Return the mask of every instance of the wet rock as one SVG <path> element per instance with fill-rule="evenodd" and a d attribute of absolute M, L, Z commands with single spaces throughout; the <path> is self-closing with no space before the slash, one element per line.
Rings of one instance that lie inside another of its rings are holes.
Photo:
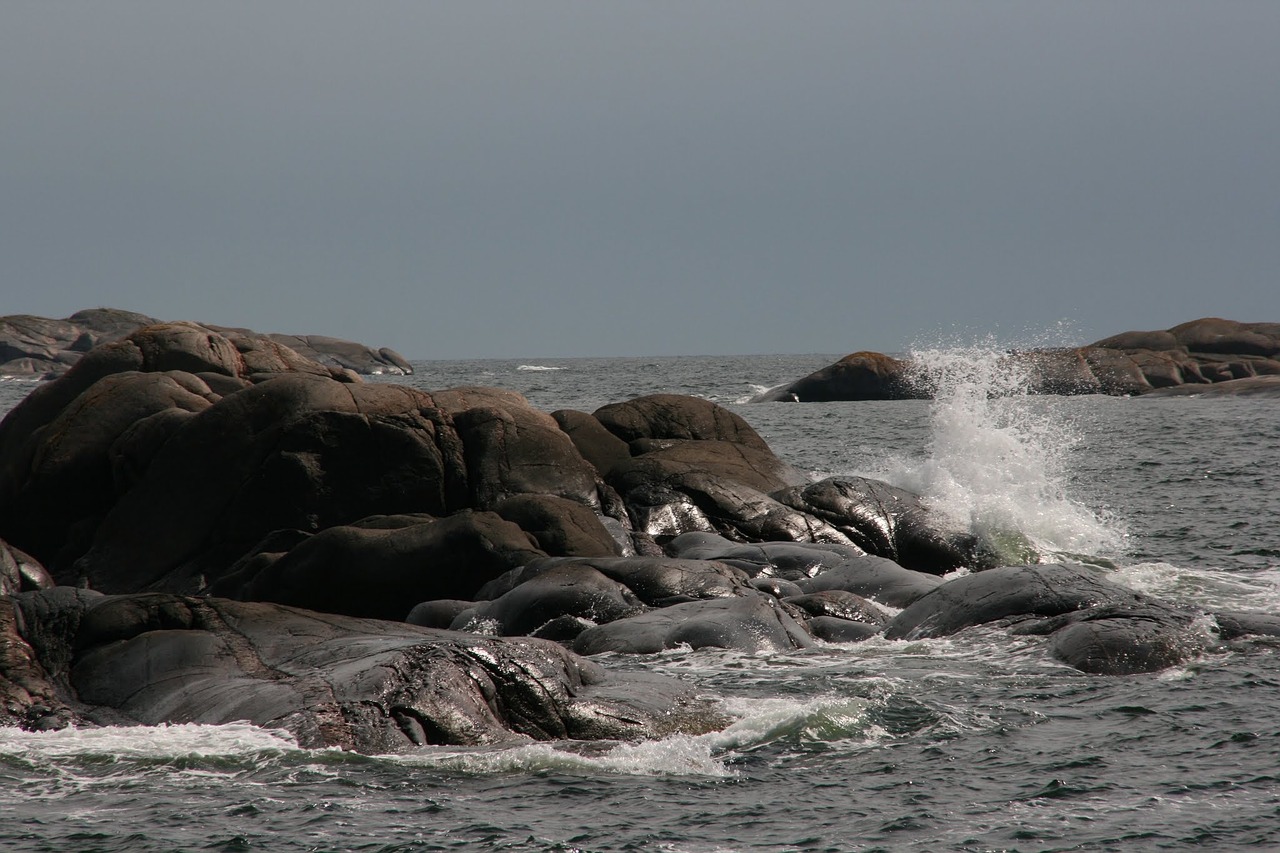
<path fill-rule="evenodd" d="M 774 494 L 785 504 L 825 521 L 854 544 L 868 553 L 890 559 L 907 568 L 938 575 L 963 567 L 978 569 L 1034 560 L 1036 554 L 1029 541 L 1013 533 L 1003 542 L 990 537 L 980 537 L 958 527 L 942 515 L 927 508 L 918 495 L 883 482 L 861 477 L 833 477 Z"/>
<path fill-rule="evenodd" d="M 816 593 L 828 590 L 843 590 L 895 608 L 907 607 L 943 584 L 942 579 L 936 576 L 907 569 L 885 558 L 867 555 L 848 558 L 811 578 L 802 578 L 795 582 L 806 593 Z"/>
<path fill-rule="evenodd" d="M 812 617 L 830 617 L 863 623 L 878 628 L 885 626 L 890 621 L 888 613 L 872 601 L 844 590 L 832 589 L 803 595 L 788 597 L 782 600 L 786 604 L 800 609 Z"/>
<path fill-rule="evenodd" d="M 1050 634 L 1050 650 L 1054 657 L 1083 672 L 1102 675 L 1121 675 L 1154 672 L 1184 663 L 1202 653 L 1210 646 L 1211 640 L 1206 618 L 1200 614 L 1156 602 L 1100 605 L 1015 627 L 1014 634 Z"/>
<path fill-rule="evenodd" d="M 392 620 L 403 619 L 413 603 L 434 599 L 471 599 L 484 583 L 517 566 L 544 555 L 530 535 L 493 513 L 464 510 L 444 518 L 385 530 L 345 525 L 328 528 L 306 539 L 250 577 L 242 573 L 214 586 L 216 594 L 242 599 L 277 602 L 326 612 Z"/>
<path fill-rule="evenodd" d="M 493 600 L 481 602 L 456 617 L 450 627 L 456 630 L 476 630 L 500 636 L 532 635 L 553 621 L 571 618 L 580 632 L 583 625 L 603 624 L 641 612 L 646 609 L 640 599 L 627 587 L 603 574 L 584 561 L 564 561 L 556 563 L 533 575 Z M 562 636 L 564 631 L 556 631 L 554 636 Z"/>
<path fill-rule="evenodd" d="M 589 629 L 581 633 L 574 642 L 573 649 L 580 654 L 592 655 L 607 652 L 650 654 L 684 645 L 697 649 L 710 647 L 733 649 L 751 652 L 778 651 L 809 647 L 813 642 L 803 627 L 771 596 L 757 594 L 743 597 L 715 599 L 677 604 Z"/>
<path fill-rule="evenodd" d="M 380 621 L 319 614 L 278 605 L 163 595 L 105 597 L 59 589 L 0 599 L 0 684 L 10 717 L 42 708 L 58 709 L 77 721 L 117 724 L 224 723 L 243 721 L 290 732 L 303 747 L 337 747 L 370 753 L 400 752 L 424 744 L 481 744 L 525 740 L 660 737 L 677 732 L 702 732 L 724 724 L 723 717 L 679 682 L 646 674 L 619 675 L 580 659 L 553 643 L 534 639 L 500 640 Z"/>
<path fill-rule="evenodd" d="M 742 418 L 729 410 L 701 398 L 671 394 L 655 394 L 605 406 L 594 412 L 594 417 L 610 432 L 626 443 L 639 439 L 666 439 L 723 442 L 769 452 L 768 446 L 755 430 Z"/>
<path fill-rule="evenodd" d="M 887 639 L 912 639 L 948 636 L 968 627 L 1017 616 L 1056 616 L 1104 604 L 1141 604 L 1145 600 L 1138 593 L 1107 580 L 1098 572 L 1080 567 L 1055 564 L 1049 565 L 1002 567 L 958 578 L 942 584 L 907 607 L 891 622 L 885 632 Z"/>

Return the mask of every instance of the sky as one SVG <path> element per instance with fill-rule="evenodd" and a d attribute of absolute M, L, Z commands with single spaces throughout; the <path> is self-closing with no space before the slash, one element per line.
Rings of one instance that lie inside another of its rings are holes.
<path fill-rule="evenodd" d="M 1126 2 L 751 2 L 564 2 L 560 0 L 433 2 L 64 2 L 0 0 L 0 313 L 62 317 L 85 307 L 116 306 L 162 318 L 350 338 L 418 358 L 884 352 L 968 336 L 1081 344 L 1127 329 L 1158 329 L 1203 316 L 1280 321 L 1280 2 L 1133 0 Z"/>

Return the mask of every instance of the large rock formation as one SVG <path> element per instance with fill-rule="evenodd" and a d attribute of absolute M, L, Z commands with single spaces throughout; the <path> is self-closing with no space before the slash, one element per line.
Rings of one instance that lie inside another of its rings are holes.
<path fill-rule="evenodd" d="M 1205 317 L 1163 331 L 1122 333 L 1083 347 L 1011 351 L 993 356 L 1007 363 L 996 367 L 999 371 L 1023 377 L 1026 392 L 1036 394 L 1085 394 L 1138 395 L 1169 388 L 1194 389 L 1182 393 L 1198 393 L 1213 385 L 1216 393 L 1269 394 L 1280 392 L 1280 365 L 1280 323 L 1246 323 Z M 805 377 L 758 395 L 753 402 L 813 402 L 923 398 L 935 392 L 929 373 L 908 359 L 897 359 L 878 353 L 858 352 Z"/>
<path fill-rule="evenodd" d="M 703 399 L 659 394 L 584 412 L 540 413 L 514 392 L 476 387 L 427 392 L 401 385 L 365 383 L 349 370 L 319 364 L 270 339 L 177 322 L 147 326 L 90 350 L 61 378 L 35 389 L 0 425 L 0 720 L 40 728 L 74 722 L 220 722 L 243 718 L 288 729 L 304 742 L 381 752 L 420 743 L 484 742 L 513 737 L 629 737 L 698 730 L 715 717 L 671 683 L 611 676 L 570 653 L 651 653 L 681 645 L 758 651 L 803 649 L 815 643 L 937 636 L 981 625 L 1014 623 L 1066 663 L 1089 672 L 1132 672 L 1172 665 L 1221 638 L 1280 631 L 1280 622 L 1258 614 L 1227 614 L 1216 636 L 1204 617 L 1127 592 L 1080 568 L 1036 565 L 1028 543 L 986 541 L 935 516 L 915 495 L 863 477 L 812 481 L 777 457 L 742 418 Z M 941 577 L 957 567 L 978 572 L 955 581 Z"/>
<path fill-rule="evenodd" d="M 0 316 L 0 376 L 52 379 L 63 374 L 95 346 L 123 338 L 141 327 L 160 323 L 157 319 L 133 312 L 107 308 L 82 310 L 62 320 L 24 315 Z M 412 367 L 404 357 L 389 348 L 373 349 L 365 345 L 333 337 L 313 335 L 262 334 L 245 329 L 204 325 L 205 328 L 228 337 L 244 339 L 263 338 L 286 346 L 310 360 L 367 375 L 412 373 Z"/>

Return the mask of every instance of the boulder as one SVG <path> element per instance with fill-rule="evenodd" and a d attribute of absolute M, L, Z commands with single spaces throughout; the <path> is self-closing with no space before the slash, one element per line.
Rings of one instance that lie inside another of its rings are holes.
<path fill-rule="evenodd" d="M 719 561 L 642 556 L 611 558 L 553 558 L 535 559 L 518 569 L 513 570 L 482 587 L 476 595 L 478 599 L 495 599 L 550 570 L 565 566 L 584 566 L 626 587 L 629 592 L 646 605 L 658 607 L 695 600 L 739 596 L 753 593 L 745 572 Z"/>
<path fill-rule="evenodd" d="M 392 620 L 403 620 L 414 603 L 432 599 L 471 599 L 486 582 L 543 554 L 529 534 L 493 513 L 464 509 L 445 518 L 398 527 L 376 528 L 347 525 L 332 526 L 306 539 L 252 574 L 246 568 L 213 585 L 214 594 L 241 599 L 277 602 L 325 612 Z"/>
<path fill-rule="evenodd" d="M 450 628 L 503 636 L 533 635 L 548 624 L 568 617 L 581 630 L 592 625 L 608 623 L 644 611 L 646 607 L 631 590 L 582 561 L 563 561 L 547 567 L 493 600 L 481 602 L 456 616 Z"/>
<path fill-rule="evenodd" d="M 795 581 L 803 592 L 808 594 L 831 590 L 841 590 L 896 608 L 905 608 L 927 595 L 943 584 L 942 579 L 934 575 L 907 569 L 889 559 L 868 555 L 846 558 L 846 559 L 810 578 L 801 578 Z"/>
<path fill-rule="evenodd" d="M 10 545 L 6 541 L 0 540 L 0 596 L 15 594 L 19 592 L 48 588 L 55 585 L 52 577 L 40 562 L 23 551 Z"/>
<path fill-rule="evenodd" d="M 838 589 L 828 589 L 809 594 L 784 598 L 783 603 L 803 611 L 811 617 L 831 617 L 865 624 L 878 629 L 887 625 L 890 620 L 887 612 L 870 600 L 847 591 Z"/>
<path fill-rule="evenodd" d="M 948 636 L 966 628 L 1018 616 L 1056 616 L 1104 604 L 1138 605 L 1145 601 L 1140 594 L 1107 580 L 1098 572 L 1082 567 L 1053 564 L 1047 565 L 1002 567 L 958 578 L 942 584 L 907 607 L 892 620 L 885 632 L 887 639 L 913 639 Z"/>
<path fill-rule="evenodd" d="M 768 446 L 755 430 L 740 416 L 707 400 L 691 396 L 671 394 L 655 394 L 601 407 L 593 415 L 608 431 L 627 443 L 640 439 L 670 440 L 721 441 L 745 447 L 750 447 L 769 453 Z"/>
<path fill-rule="evenodd" d="M 698 560 L 716 560 L 738 567 L 753 577 L 763 576 L 791 581 L 811 577 L 852 557 L 861 556 L 866 552 L 855 546 L 830 543 L 800 542 L 776 542 L 742 543 L 734 542 L 716 534 L 701 532 L 689 532 L 676 537 L 667 543 L 666 551 L 674 557 Z"/>
<path fill-rule="evenodd" d="M 1206 618 L 1200 614 L 1156 602 L 1105 604 L 1018 626 L 1013 630 L 1015 634 L 1049 634 L 1051 655 L 1085 673 L 1104 675 L 1124 675 L 1159 671 L 1185 662 L 1204 652 L 1212 644 Z"/>
<path fill-rule="evenodd" d="M 791 383 L 773 388 L 753 398 L 751 402 L 823 402 L 853 400 L 881 400 L 918 399 L 929 395 L 915 383 L 909 362 L 876 352 L 860 351 L 846 356 L 839 361 Z"/>
<path fill-rule="evenodd" d="M 944 516 L 929 509 L 917 495 L 882 482 L 863 477 L 833 477 L 817 482 L 784 490 L 774 495 L 783 503 L 825 521 L 851 542 L 866 552 L 891 559 L 907 568 L 941 575 L 958 568 L 986 569 L 1004 563 L 1029 561 L 1037 557 L 1029 542 L 1014 535 L 1003 543 L 962 530 Z"/>
<path fill-rule="evenodd" d="M 812 645 L 811 635 L 774 599 L 768 595 L 757 594 L 741 597 L 712 599 L 678 604 L 587 629 L 577 636 L 572 648 L 580 654 L 592 655 L 607 652 L 635 654 L 651 654 L 681 646 L 697 649 L 710 647 L 732 649 L 751 652 L 792 650 Z"/>

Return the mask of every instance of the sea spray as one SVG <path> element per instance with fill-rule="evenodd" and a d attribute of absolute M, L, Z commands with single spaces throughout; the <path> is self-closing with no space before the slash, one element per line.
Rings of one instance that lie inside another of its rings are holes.
<path fill-rule="evenodd" d="M 971 346 L 915 349 L 908 356 L 913 368 L 912 381 L 931 394 L 930 433 L 923 460 L 899 460 L 885 478 L 922 495 L 928 505 L 965 529 L 997 541 L 1021 534 L 1046 556 L 1114 554 L 1123 546 L 1124 532 L 1118 524 L 1076 501 L 1068 492 L 1070 451 L 1081 440 L 1079 431 L 1061 400 L 1031 395 L 1028 364 L 987 339 Z"/>

